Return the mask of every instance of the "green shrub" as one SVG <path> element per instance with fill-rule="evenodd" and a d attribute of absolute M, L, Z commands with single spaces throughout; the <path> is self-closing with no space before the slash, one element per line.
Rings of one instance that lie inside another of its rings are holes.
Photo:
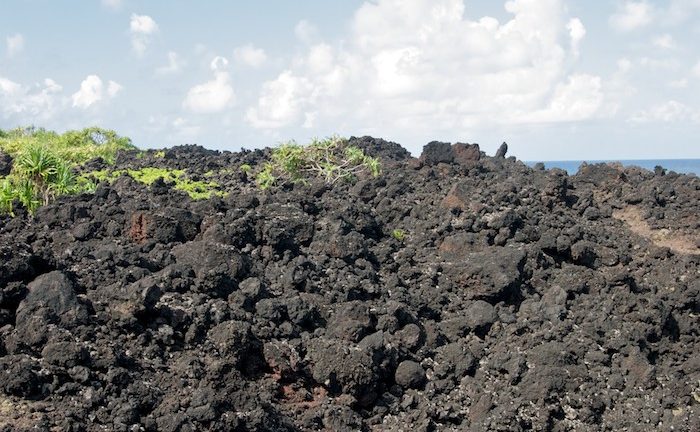
<path fill-rule="evenodd" d="M 0 213 L 8 213 L 14 216 L 13 209 L 14 202 L 17 197 L 16 191 L 13 185 L 9 179 L 3 179 L 0 183 Z"/>
<path fill-rule="evenodd" d="M 0 184 L 0 212 L 14 214 L 14 201 L 19 201 L 31 214 L 41 205 L 46 205 L 59 196 L 95 190 L 95 182 L 82 176 L 77 178 L 71 170 L 77 165 L 98 157 L 108 162 L 114 162 L 118 151 L 135 149 L 129 138 L 121 137 L 113 131 L 93 127 L 77 131 L 71 131 L 61 134 L 40 128 L 26 127 L 1 132 L 0 137 L 0 150 L 11 155 L 14 159 L 12 172 Z"/>
<path fill-rule="evenodd" d="M 18 190 L 18 198 L 32 212 L 36 207 L 35 201 L 45 205 L 52 201 L 55 197 L 73 192 L 75 181 L 74 177 L 67 164 L 45 147 L 37 145 L 32 145 L 19 154 L 14 162 L 13 171 L 10 180 Z"/>
<path fill-rule="evenodd" d="M 68 131 L 62 134 L 40 128 L 25 127 L 6 131 L 0 137 L 0 149 L 14 157 L 19 154 L 25 149 L 32 146 L 43 146 L 50 149 L 54 155 L 72 165 L 84 163 L 99 156 L 108 163 L 113 163 L 119 150 L 132 150 L 136 149 L 129 138 L 119 136 L 115 131 L 93 127 L 77 130 Z"/>
<path fill-rule="evenodd" d="M 406 237 L 406 233 L 403 230 L 399 229 L 395 229 L 391 231 L 391 236 L 398 241 L 402 242 L 404 241 Z"/>
<path fill-rule="evenodd" d="M 16 194 L 17 198 L 28 211 L 33 214 L 42 203 L 41 199 L 41 195 L 37 190 L 36 185 L 29 179 L 23 178 L 18 180 L 15 186 L 16 188 Z"/>
<path fill-rule="evenodd" d="M 310 178 L 319 177 L 329 184 L 334 184 L 340 181 L 353 181 L 359 173 L 366 172 L 376 177 L 380 174 L 381 168 L 379 160 L 366 155 L 361 149 L 347 144 L 347 140 L 337 137 L 332 137 L 322 140 L 314 140 L 307 146 L 299 145 L 293 142 L 283 144 L 279 147 L 273 150 L 270 161 L 264 164 L 262 169 L 256 176 L 256 182 L 261 189 L 267 189 L 275 185 L 287 183 L 307 183 Z"/>

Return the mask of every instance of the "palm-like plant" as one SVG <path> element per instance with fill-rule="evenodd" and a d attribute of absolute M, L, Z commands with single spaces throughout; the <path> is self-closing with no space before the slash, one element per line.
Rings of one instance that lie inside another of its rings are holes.
<path fill-rule="evenodd" d="M 49 178 L 51 180 L 47 186 L 52 195 L 59 196 L 75 192 L 77 184 L 74 176 L 69 166 L 63 162 L 56 163 L 55 173 Z"/>
<path fill-rule="evenodd" d="M 22 179 L 17 186 L 16 193 L 19 200 L 30 213 L 34 213 L 39 206 L 41 205 L 41 201 L 37 197 L 37 191 L 34 182 L 28 179 Z"/>
<path fill-rule="evenodd" d="M 12 173 L 0 186 L 0 211 L 12 213 L 14 199 L 19 200 L 31 214 L 41 205 L 46 205 L 59 196 L 74 193 L 87 189 L 87 185 L 80 185 L 72 172 L 70 164 L 57 156 L 45 146 L 30 146 L 15 159 Z"/>
<path fill-rule="evenodd" d="M 45 147 L 41 146 L 31 146 L 16 159 L 15 166 L 26 178 L 32 179 L 38 185 L 42 185 L 48 182 L 49 178 L 56 173 L 58 161 L 56 157 Z"/>

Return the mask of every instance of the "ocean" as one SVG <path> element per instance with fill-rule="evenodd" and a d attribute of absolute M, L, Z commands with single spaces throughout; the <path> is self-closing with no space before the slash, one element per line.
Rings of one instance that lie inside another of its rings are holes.
<path fill-rule="evenodd" d="M 653 171 L 655 166 L 660 166 L 670 171 L 674 171 L 678 173 L 700 175 L 700 159 L 651 159 L 649 160 L 594 160 L 586 161 L 580 160 L 566 161 L 525 161 L 527 165 L 533 167 L 537 162 L 543 162 L 546 169 L 557 168 L 565 170 L 570 175 L 575 175 L 581 164 L 585 162 L 589 164 L 612 162 L 617 162 L 621 163 L 625 166 L 638 166 Z"/>

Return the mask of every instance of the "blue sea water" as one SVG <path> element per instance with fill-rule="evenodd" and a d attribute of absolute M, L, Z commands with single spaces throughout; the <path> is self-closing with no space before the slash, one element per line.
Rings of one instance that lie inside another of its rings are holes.
<path fill-rule="evenodd" d="M 581 160 L 563 161 L 530 161 L 524 162 L 529 166 L 533 166 L 539 162 L 543 162 L 546 169 L 557 168 L 565 170 L 570 175 L 575 175 L 581 164 L 585 162 L 589 164 L 613 162 L 617 162 L 621 163 L 625 166 L 638 166 L 650 170 L 654 170 L 655 166 L 660 166 L 664 168 L 668 171 L 674 171 L 677 173 L 700 175 L 700 159 L 652 159 L 648 160 L 593 160 L 585 161 Z"/>

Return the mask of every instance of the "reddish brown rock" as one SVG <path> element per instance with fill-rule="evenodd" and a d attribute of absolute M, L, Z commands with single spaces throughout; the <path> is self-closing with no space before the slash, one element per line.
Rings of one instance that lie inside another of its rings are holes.
<path fill-rule="evenodd" d="M 452 145 L 454 156 L 454 161 L 462 165 L 470 166 L 474 164 L 481 159 L 481 152 L 478 144 L 456 143 Z"/>

